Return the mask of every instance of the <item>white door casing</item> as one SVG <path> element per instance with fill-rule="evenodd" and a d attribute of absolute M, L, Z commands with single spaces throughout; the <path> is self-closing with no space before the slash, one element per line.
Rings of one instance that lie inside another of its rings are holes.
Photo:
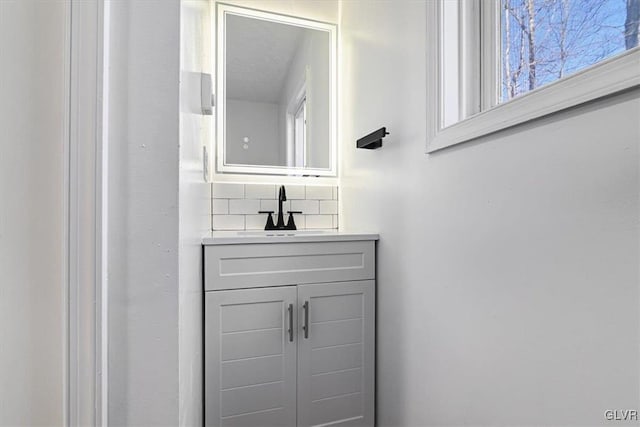
<path fill-rule="evenodd" d="M 64 139 L 65 162 L 65 225 L 66 245 L 64 249 L 67 304 L 66 404 L 65 412 L 66 424 L 72 426 L 107 425 L 106 392 L 107 345 L 106 336 L 106 279 L 102 268 L 106 260 L 106 253 L 103 249 L 106 243 L 106 194 L 104 187 L 106 173 L 103 140 L 103 91 L 105 7 L 103 0 L 80 1 L 73 0 L 67 3 L 67 41 L 69 48 L 66 61 L 68 67 L 67 132 Z"/>

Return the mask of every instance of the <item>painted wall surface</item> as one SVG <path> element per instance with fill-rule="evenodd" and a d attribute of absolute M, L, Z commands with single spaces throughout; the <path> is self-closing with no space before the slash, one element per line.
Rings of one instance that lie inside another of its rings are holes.
<path fill-rule="evenodd" d="M 179 156 L 180 2 L 176 0 L 136 2 L 108 2 L 110 18 L 109 59 L 108 155 L 109 159 L 109 267 L 109 423 L 114 426 L 129 425 L 178 425 L 179 419 L 179 211 Z"/>
<path fill-rule="evenodd" d="M 377 309 L 377 419 L 380 426 L 489 425 L 603 425 L 605 409 L 638 409 L 640 372 L 639 335 L 639 192 L 640 96 L 638 90 L 574 109 L 432 155 L 425 155 L 425 115 L 432 101 L 425 98 L 425 68 L 425 7 L 422 1 L 343 1 L 341 5 L 342 62 L 341 71 L 341 227 L 379 231 Z M 352 141 L 385 124 L 391 133 L 380 150 L 356 150 Z"/>
<path fill-rule="evenodd" d="M 284 142 L 284 135 L 279 125 L 279 105 L 275 103 L 255 102 L 231 99 L 226 99 L 226 160 L 228 164 L 284 166 L 286 161 Z M 247 150 L 243 146 L 245 137 L 249 138 Z"/>
<path fill-rule="evenodd" d="M 64 152 L 66 86 L 65 53 L 68 47 L 65 40 L 66 16 L 64 2 L 0 1 L 0 282 L 0 426 L 62 425 L 64 421 L 65 288 L 63 279 L 64 219 Z"/>
<path fill-rule="evenodd" d="M 203 392 L 202 347 L 203 326 L 202 321 L 203 291 L 201 238 L 211 229 L 211 198 L 210 184 L 205 182 L 203 167 L 203 145 L 212 153 L 212 116 L 202 116 L 201 111 L 200 72 L 211 73 L 211 20 L 209 2 L 205 0 L 181 1 L 180 104 L 179 223 L 179 410 L 179 426 L 203 426 L 202 411 Z"/>

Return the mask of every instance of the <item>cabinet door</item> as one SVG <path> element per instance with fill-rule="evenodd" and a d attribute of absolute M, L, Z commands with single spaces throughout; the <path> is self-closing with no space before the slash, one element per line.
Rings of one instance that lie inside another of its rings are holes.
<path fill-rule="evenodd" d="M 346 426 L 373 426 L 374 419 L 375 313 L 374 315 L 375 295 L 374 281 L 356 281 L 350 282 L 304 285 L 298 286 L 299 337 L 298 342 L 298 426 L 313 426 L 327 424 Z"/>
<path fill-rule="evenodd" d="M 255 289 L 205 292 L 205 426 L 296 426 L 296 338 L 297 319 L 295 286 Z"/>

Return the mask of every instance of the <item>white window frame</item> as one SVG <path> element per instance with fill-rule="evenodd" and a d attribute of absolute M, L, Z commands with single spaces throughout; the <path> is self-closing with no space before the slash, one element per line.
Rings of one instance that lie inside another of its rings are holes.
<path fill-rule="evenodd" d="M 294 146 L 295 166 L 305 168 L 307 167 L 306 133 L 306 96 L 303 96 L 293 114 L 294 134 Z"/>
<path fill-rule="evenodd" d="M 482 105 L 482 111 L 448 126 L 442 126 L 444 100 L 442 88 L 443 81 L 441 48 L 443 24 L 442 19 L 442 5 L 445 0 L 427 2 L 427 98 L 430 105 L 427 112 L 427 154 L 465 142 L 606 96 L 640 86 L 640 48 L 636 47 L 571 75 L 535 89 L 514 99 L 498 104 L 500 77 L 500 32 L 495 30 L 500 23 L 499 10 L 499 0 L 459 0 L 461 12 L 459 38 L 463 56 L 465 47 L 479 39 L 481 58 L 474 59 L 474 55 L 466 55 L 460 59 L 460 92 L 472 94 L 460 100 L 460 110 L 475 103 Z M 478 68 L 480 72 L 479 91 L 469 87 L 477 77 Z M 477 22 L 474 17 L 479 18 L 480 29 L 473 33 L 473 26 Z M 482 68 L 475 64 L 469 64 L 480 60 Z M 474 35 L 479 31 L 479 38 Z"/>

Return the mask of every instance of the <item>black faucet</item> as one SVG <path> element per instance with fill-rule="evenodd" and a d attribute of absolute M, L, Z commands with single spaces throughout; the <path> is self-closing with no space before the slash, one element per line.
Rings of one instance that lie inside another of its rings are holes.
<path fill-rule="evenodd" d="M 286 195 L 286 191 L 284 185 L 282 185 L 279 189 L 279 194 L 278 201 L 279 199 L 278 212 L 277 221 L 276 225 L 276 229 L 285 229 L 285 226 L 283 214 L 283 202 L 287 200 Z"/>
<path fill-rule="evenodd" d="M 286 226 L 284 222 L 283 207 L 283 202 L 287 200 L 285 187 L 281 186 L 279 189 L 279 202 L 277 222 L 278 223 L 274 224 L 272 214 L 275 212 L 271 211 L 259 211 L 259 213 L 264 213 L 268 214 L 267 221 L 264 230 L 296 230 L 297 228 L 294 219 L 293 214 L 301 214 L 301 211 L 288 211 L 289 217 Z"/>

